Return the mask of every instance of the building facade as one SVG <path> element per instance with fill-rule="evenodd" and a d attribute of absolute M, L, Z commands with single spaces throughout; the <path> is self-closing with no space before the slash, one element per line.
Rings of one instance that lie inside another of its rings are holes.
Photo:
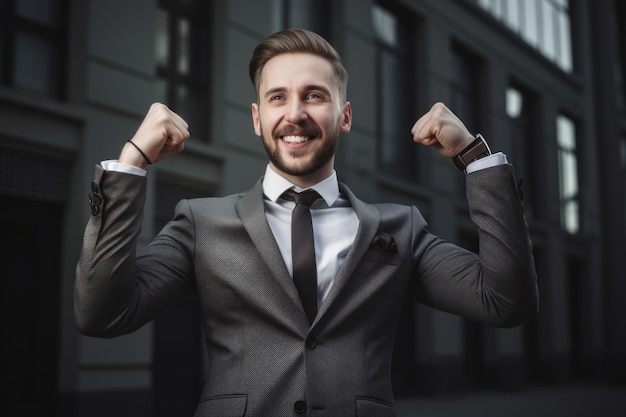
<path fill-rule="evenodd" d="M 4 249 L 1 264 L 3 307 L 2 375 L 13 384 L 3 392 L 1 410 L 20 410 L 20 415 L 99 416 L 151 416 L 192 415 L 203 382 L 202 333 L 194 300 L 186 300 L 138 332 L 109 341 L 79 336 L 73 321 L 73 280 L 83 231 L 90 214 L 87 198 L 95 163 L 116 158 L 126 139 L 132 136 L 152 102 L 163 101 L 189 121 L 192 136 L 184 152 L 150 167 L 142 243 L 147 243 L 171 216 L 174 205 L 180 198 L 224 195 L 248 189 L 264 171 L 268 159 L 251 126 L 250 105 L 256 98 L 246 70 L 253 47 L 268 34 L 286 27 L 302 27 L 322 33 L 338 50 L 350 75 L 348 95 L 354 111 L 353 131 L 340 140 L 336 163 L 339 178 L 366 202 L 390 201 L 418 205 L 434 233 L 473 250 L 478 246 L 464 197 L 464 178 L 447 159 L 412 143 L 409 131 L 414 121 L 437 101 L 445 102 L 474 133 L 482 132 L 493 150 L 504 151 L 524 182 L 525 208 L 536 258 L 540 292 L 540 314 L 534 322 L 515 329 L 491 329 L 420 305 L 408 304 L 398 331 L 393 376 L 397 399 L 500 388 L 521 389 L 539 383 L 563 383 L 580 379 L 614 383 L 626 383 L 626 282 L 621 261 L 626 252 L 626 5 L 620 0 L 140 0 L 8 0 L 0 1 L 0 206 Z"/>

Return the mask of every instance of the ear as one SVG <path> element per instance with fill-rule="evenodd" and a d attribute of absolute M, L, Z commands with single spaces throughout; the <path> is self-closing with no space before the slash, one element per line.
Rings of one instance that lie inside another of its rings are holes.
<path fill-rule="evenodd" d="M 255 134 L 260 137 L 261 135 L 262 137 L 260 118 L 259 111 L 259 107 L 257 103 L 252 103 L 251 106 L 252 117 Z"/>
<path fill-rule="evenodd" d="M 352 112 L 351 105 L 349 101 L 346 101 L 344 105 L 343 104 L 342 119 L 343 117 L 342 123 L 340 127 L 340 133 L 342 134 L 346 134 L 350 132 L 352 120 Z"/>

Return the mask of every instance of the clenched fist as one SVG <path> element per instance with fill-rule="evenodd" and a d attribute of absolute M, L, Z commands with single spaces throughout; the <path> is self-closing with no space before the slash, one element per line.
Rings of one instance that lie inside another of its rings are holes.
<path fill-rule="evenodd" d="M 427 113 L 417 120 L 411 130 L 413 137 L 413 141 L 428 146 L 433 146 L 441 155 L 452 158 L 457 155 L 476 139 L 467 129 L 461 120 L 450 110 L 442 103 L 435 103 Z"/>
<path fill-rule="evenodd" d="M 143 121 L 132 139 L 133 144 L 127 143 L 122 150 L 119 159 L 120 163 L 137 166 L 141 168 L 145 168 L 149 162 L 153 163 L 161 160 L 180 152 L 184 149 L 184 141 L 190 138 L 189 127 L 183 118 L 171 110 L 166 105 L 159 103 L 153 103 L 150 108 Z"/>

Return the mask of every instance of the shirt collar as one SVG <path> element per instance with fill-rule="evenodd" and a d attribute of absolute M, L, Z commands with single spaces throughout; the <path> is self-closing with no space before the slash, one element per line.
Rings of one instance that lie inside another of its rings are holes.
<path fill-rule="evenodd" d="M 287 190 L 292 188 L 297 192 L 303 191 L 303 189 L 284 178 L 277 173 L 268 165 L 266 168 L 265 175 L 263 181 L 263 192 L 267 198 L 274 202 Z M 327 178 L 311 187 L 307 188 L 317 191 L 330 208 L 340 195 L 336 171 L 333 170 L 332 174 Z"/>

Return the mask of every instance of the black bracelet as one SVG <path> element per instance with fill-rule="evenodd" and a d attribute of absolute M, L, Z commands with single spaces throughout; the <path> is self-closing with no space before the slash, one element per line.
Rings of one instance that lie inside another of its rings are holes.
<path fill-rule="evenodd" d="M 147 163 L 149 165 L 153 164 L 152 163 L 146 155 L 133 141 L 129 139 L 127 142 L 134 146 L 137 150 L 143 157 Z"/>

